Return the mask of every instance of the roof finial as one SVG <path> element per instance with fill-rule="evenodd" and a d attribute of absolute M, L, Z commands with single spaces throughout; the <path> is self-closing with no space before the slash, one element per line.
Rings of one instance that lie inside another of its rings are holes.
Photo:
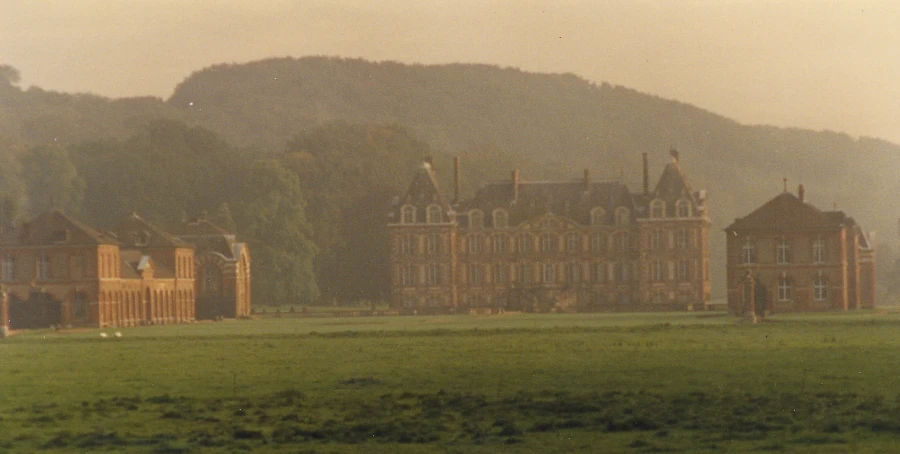
<path fill-rule="evenodd" d="M 673 162 L 677 164 L 679 161 L 679 153 L 673 146 L 670 150 L 670 155 L 672 156 L 673 160 Z"/>
<path fill-rule="evenodd" d="M 783 192 L 787 193 L 787 183 L 788 179 L 785 177 L 784 176 L 783 181 L 784 187 Z"/>

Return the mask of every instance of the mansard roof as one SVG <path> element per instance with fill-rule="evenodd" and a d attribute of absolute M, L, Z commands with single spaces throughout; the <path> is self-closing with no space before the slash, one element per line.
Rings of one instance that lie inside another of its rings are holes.
<path fill-rule="evenodd" d="M 470 209 L 478 209 L 485 213 L 485 225 L 492 223 L 490 216 L 494 209 L 500 208 L 508 211 L 508 225 L 517 225 L 535 216 L 543 214 L 552 214 L 568 218 L 580 224 L 590 224 L 590 211 L 597 207 L 603 208 L 610 224 L 616 208 L 623 206 L 633 211 L 635 207 L 635 201 L 625 185 L 618 181 L 602 181 L 585 184 L 584 180 L 558 181 L 519 181 L 518 186 L 518 193 L 516 197 L 515 184 L 510 180 L 498 182 L 492 182 L 482 186 L 473 198 L 460 206 L 460 215 L 465 217 Z"/>
<path fill-rule="evenodd" d="M 176 247 L 180 248 L 191 247 L 191 245 L 148 222 L 135 213 L 133 213 L 121 221 L 118 226 L 111 231 L 122 244 L 127 247 Z"/>
<path fill-rule="evenodd" d="M 28 223 L 23 223 L 20 227 L 9 232 L 5 232 L 1 241 L 3 246 L 45 245 L 56 244 L 87 245 L 99 245 L 103 244 L 118 245 L 119 243 L 114 237 L 86 225 L 57 209 L 50 209 Z"/>
<path fill-rule="evenodd" d="M 796 196 L 788 192 L 783 192 L 756 210 L 744 217 L 736 219 L 726 230 L 754 230 L 777 231 L 804 230 L 828 230 L 839 229 L 843 227 L 857 227 L 856 222 L 841 211 L 822 211 L 809 204 L 802 201 Z"/>

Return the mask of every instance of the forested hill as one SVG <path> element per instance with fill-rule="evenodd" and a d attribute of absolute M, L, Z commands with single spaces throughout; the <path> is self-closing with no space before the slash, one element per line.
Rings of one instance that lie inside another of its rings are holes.
<path fill-rule="evenodd" d="M 486 65 L 459 64 L 428 66 L 320 57 L 272 59 L 244 64 L 217 65 L 195 73 L 180 84 L 167 103 L 186 112 L 187 117 L 240 144 L 256 144 L 277 151 L 291 134 L 321 122 L 338 118 L 361 123 L 400 123 L 437 150 L 478 156 L 478 149 L 488 149 L 509 155 L 507 160 L 526 170 L 526 177 L 577 177 L 581 168 L 590 167 L 594 175 L 616 177 L 621 171 L 635 189 L 640 177 L 640 152 L 651 152 L 651 174 L 658 175 L 672 146 L 680 150 L 684 167 L 695 188 L 709 188 L 715 227 L 719 229 L 783 191 L 782 177 L 788 177 L 791 191 L 803 182 L 809 200 L 823 209 L 840 208 L 856 218 L 866 229 L 882 231 L 882 240 L 895 241 L 895 222 L 900 212 L 900 200 L 890 196 L 900 190 L 895 168 L 900 152 L 898 145 L 877 139 L 855 138 L 835 132 L 744 125 L 694 106 L 603 83 L 596 84 L 570 74 L 538 74 Z M 509 168 L 483 172 L 488 175 L 507 175 Z M 721 234 L 713 234 L 714 241 L 723 242 Z"/>

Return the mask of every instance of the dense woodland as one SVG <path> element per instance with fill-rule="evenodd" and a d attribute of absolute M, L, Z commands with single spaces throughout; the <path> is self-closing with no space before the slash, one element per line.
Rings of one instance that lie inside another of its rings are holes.
<path fill-rule="evenodd" d="M 522 169 L 524 178 L 577 178 L 586 167 L 599 178 L 619 178 L 639 190 L 641 152 L 650 152 L 651 179 L 659 175 L 673 146 L 680 151 L 682 165 L 695 189 L 708 189 L 714 230 L 711 242 L 714 296 L 724 295 L 724 227 L 780 193 L 785 176 L 792 191 L 802 182 L 809 201 L 820 208 L 844 210 L 870 231 L 875 231 L 882 291 L 899 293 L 895 256 L 900 200 L 892 197 L 900 188 L 894 165 L 900 155 L 899 145 L 872 138 L 855 138 L 835 132 L 744 125 L 693 106 L 606 84 L 596 84 L 570 74 L 533 74 L 510 68 L 462 64 L 427 66 L 308 56 L 213 66 L 194 73 L 177 86 L 168 101 L 150 97 L 117 99 L 20 87 L 16 69 L 0 65 L 0 222 L 7 227 L 55 205 L 91 224 L 107 227 L 134 210 L 163 227 L 182 217 L 204 215 L 235 231 L 252 247 L 256 304 L 335 302 L 380 299 L 388 289 L 383 217 L 391 196 L 402 192 L 423 156 L 433 154 L 439 172 L 449 185 L 452 155 L 461 155 L 464 195 L 470 194 L 485 180 L 507 178 L 512 167 Z"/>

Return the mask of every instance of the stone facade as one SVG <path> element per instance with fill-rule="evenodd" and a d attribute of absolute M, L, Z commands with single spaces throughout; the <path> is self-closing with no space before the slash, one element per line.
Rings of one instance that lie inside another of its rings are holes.
<path fill-rule="evenodd" d="M 710 299 L 708 234 L 710 223 L 705 191 L 693 191 L 682 172 L 674 149 L 672 162 L 668 164 L 651 192 L 645 153 L 643 191 L 634 194 L 620 181 L 592 181 L 587 169 L 581 179 L 566 181 L 525 181 L 516 170 L 508 181 L 486 183 L 471 200 L 459 201 L 459 160 L 455 164 L 454 197 L 449 201 L 440 188 L 431 161 L 426 159 L 404 194 L 395 198 L 389 217 L 389 239 L 391 247 L 392 304 L 399 309 L 417 313 L 442 312 L 492 312 L 501 311 L 682 310 L 705 309 Z"/>
<path fill-rule="evenodd" d="M 752 298 L 756 313 L 777 312 L 840 310 L 875 307 L 875 275 L 874 248 L 858 224 L 841 211 L 822 211 L 805 202 L 802 184 L 796 196 L 785 191 L 745 217 L 737 219 L 726 229 L 728 304 L 729 312 L 742 315 L 749 310 Z M 749 282 L 753 282 L 753 292 L 749 288 Z"/>

